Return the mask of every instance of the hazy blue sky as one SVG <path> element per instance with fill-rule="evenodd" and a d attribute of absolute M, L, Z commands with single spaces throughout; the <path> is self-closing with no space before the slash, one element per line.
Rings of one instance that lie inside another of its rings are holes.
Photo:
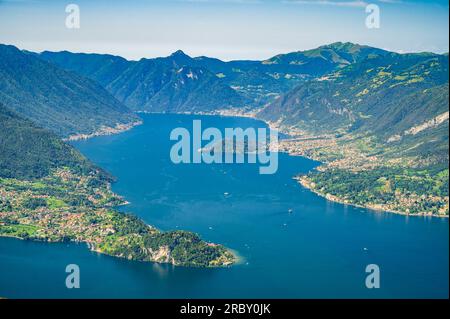
<path fill-rule="evenodd" d="M 205 55 L 226 59 L 264 59 L 279 53 L 308 49 L 336 41 L 349 41 L 401 52 L 431 51 L 440 53 L 449 51 L 449 11 L 448 0 L 423 1 L 415 0 L 190 0 L 130 0 L 126 1 L 86 0 L 81 1 L 0 0 L 0 43 L 13 44 L 20 48 L 34 51 L 51 50 L 68 50 L 76 52 L 95 52 L 116 54 L 131 59 L 146 57 L 165 56 L 180 48 L 192 56 Z M 78 4 L 81 12 L 81 29 L 66 29 L 65 24 L 66 15 L 65 8 L 68 3 Z M 368 29 L 365 25 L 366 16 L 365 7 L 369 2 L 380 6 L 381 29 Z"/>

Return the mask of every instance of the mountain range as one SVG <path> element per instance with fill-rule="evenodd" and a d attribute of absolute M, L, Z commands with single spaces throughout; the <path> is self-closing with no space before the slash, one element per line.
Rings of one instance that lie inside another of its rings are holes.
<path fill-rule="evenodd" d="M 262 106 L 276 97 L 308 79 L 318 76 L 364 59 L 371 55 L 381 55 L 389 53 L 375 48 L 347 43 L 336 43 L 311 50 L 279 55 L 264 61 L 235 61 L 225 62 L 218 59 L 206 57 L 190 57 L 180 50 L 167 57 L 134 61 L 128 61 L 120 57 L 108 55 L 45 51 L 39 54 L 42 59 L 91 79 L 99 83 L 120 101 L 133 110 L 157 112 L 164 111 L 169 106 L 171 111 L 185 111 L 194 109 L 198 111 L 209 111 L 213 109 L 231 107 L 251 107 Z M 171 101 L 165 106 L 160 106 L 167 101 Z"/>
<path fill-rule="evenodd" d="M 263 61 L 224 61 L 208 57 L 190 57 L 180 50 L 166 57 L 130 61 L 113 55 L 45 51 L 41 53 L 22 51 L 11 45 L 0 45 L 0 95 L 2 128 L 0 138 L 1 154 L 0 177 L 38 178 L 60 166 L 85 167 L 92 170 L 92 165 L 79 154 L 62 142 L 59 138 L 82 134 L 89 135 L 121 124 L 126 126 L 140 120 L 136 112 L 196 113 L 216 113 L 224 110 L 232 114 L 248 113 L 277 126 L 295 138 L 281 142 L 289 152 L 310 157 L 326 163 L 320 170 L 301 180 L 304 185 L 325 196 L 345 202 L 396 211 L 426 214 L 448 214 L 448 207 L 449 113 L 449 54 L 419 53 L 400 54 L 357 44 L 337 42 L 314 49 L 278 55 Z M 16 156 L 21 162 L 15 163 Z"/>
<path fill-rule="evenodd" d="M 157 112 L 212 112 L 224 109 L 260 110 L 257 116 L 265 120 L 316 134 L 353 134 L 373 137 L 388 148 L 412 154 L 440 153 L 445 159 L 448 148 L 448 135 L 444 132 L 448 124 L 448 54 L 441 55 L 430 53 L 400 54 L 362 45 L 338 42 L 310 50 L 281 54 L 263 61 L 223 61 L 205 56 L 192 58 L 180 50 L 167 57 L 129 61 L 121 57 L 110 55 L 44 51 L 40 53 L 21 51 L 13 46 L 0 45 L 0 101 L 19 115 L 63 137 L 74 134 L 89 134 L 105 126 L 129 123 L 139 119 L 132 111 Z"/>

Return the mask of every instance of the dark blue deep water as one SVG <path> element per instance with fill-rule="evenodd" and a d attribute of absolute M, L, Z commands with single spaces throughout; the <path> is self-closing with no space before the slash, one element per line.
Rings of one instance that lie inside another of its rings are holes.
<path fill-rule="evenodd" d="M 223 269 L 196 269 L 127 261 L 90 252 L 83 244 L 47 244 L 0 238 L 0 296 L 12 298 L 24 297 L 151 298 L 225 298 L 229 297 L 246 298 L 409 298 L 448 298 L 449 240 L 448 219 L 410 217 L 374 212 L 330 202 L 301 187 L 292 178 L 295 174 L 312 170 L 318 163 L 302 158 L 280 154 L 278 172 L 274 175 L 260 175 L 256 164 L 205 164 L 173 165 L 168 156 L 173 142 L 169 140 L 169 133 L 173 127 L 191 127 L 193 119 L 201 118 L 203 127 L 264 127 L 264 123 L 250 119 L 179 115 L 143 115 L 145 124 L 125 133 L 75 143 L 76 147 L 89 158 L 116 176 L 119 181 L 113 185 L 114 191 L 124 196 L 131 204 L 120 209 L 136 214 L 147 222 L 163 230 L 182 229 L 197 232 L 206 240 L 223 244 L 239 252 L 243 260 L 242 264 Z M 69 290 L 65 286 L 66 264 L 79 264 L 81 271 L 81 288 Z M 369 264 L 378 264 L 381 272 L 381 289 L 367 289 L 365 285 L 365 267 Z"/>

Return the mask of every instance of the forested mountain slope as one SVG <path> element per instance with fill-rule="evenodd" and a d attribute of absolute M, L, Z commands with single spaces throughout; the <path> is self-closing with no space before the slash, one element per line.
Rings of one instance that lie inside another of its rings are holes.
<path fill-rule="evenodd" d="M 94 166 L 72 147 L 64 143 L 54 134 L 44 129 L 38 127 L 30 121 L 22 118 L 14 112 L 10 110 L 0 103 L 0 178 L 34 179 L 43 177 L 48 175 L 57 168 L 68 167 L 79 173 L 88 173 L 94 169 Z"/>
<path fill-rule="evenodd" d="M 137 116 L 111 95 L 101 86 L 93 81 L 71 72 L 66 71 L 38 58 L 33 54 L 22 52 L 13 46 L 5 45 L 0 45 L 0 101 L 22 116 L 31 120 L 40 126 L 48 129 L 63 137 L 79 133 L 88 134 L 92 133 L 103 127 L 113 127 L 117 124 L 127 124 L 138 120 Z"/>
<path fill-rule="evenodd" d="M 70 241 L 85 242 L 95 251 L 113 256 L 135 260 L 168 263 L 179 265 L 211 267 L 228 265 L 236 261 L 234 255 L 222 246 L 210 244 L 202 240 L 195 234 L 183 231 L 162 232 L 146 224 L 135 216 L 124 214 L 114 211 L 115 206 L 123 204 L 123 200 L 111 191 L 109 183 L 111 180 L 110 176 L 92 164 L 73 148 L 60 140 L 55 134 L 36 126 L 28 120 L 23 119 L 0 103 L 0 236 L 52 242 Z"/>

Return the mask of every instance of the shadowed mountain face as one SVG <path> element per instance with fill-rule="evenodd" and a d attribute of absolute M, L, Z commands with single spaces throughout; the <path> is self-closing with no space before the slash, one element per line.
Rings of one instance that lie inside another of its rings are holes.
<path fill-rule="evenodd" d="M 111 83 L 107 85 L 107 89 L 115 96 L 131 108 L 138 111 L 165 112 L 208 111 L 232 107 L 241 107 L 245 105 L 245 99 L 215 75 L 205 68 L 185 64 L 185 59 L 191 59 L 181 54 L 176 54 L 164 59 L 144 60 L 131 64 L 129 68 Z"/>
<path fill-rule="evenodd" d="M 111 95 L 101 86 L 93 81 L 71 72 L 66 71 L 38 58 L 33 54 L 23 52 L 12 46 L 0 45 L 0 101 L 22 116 L 33 121 L 43 128 L 49 129 L 63 137 L 78 133 L 91 133 L 104 126 L 114 126 L 119 123 L 124 124 L 129 123 L 138 119 L 131 111 Z"/>
<path fill-rule="evenodd" d="M 207 111 L 232 107 L 244 107 L 248 101 L 218 77 L 207 69 L 203 67 L 181 51 L 177 51 L 169 57 L 153 59 L 142 59 L 138 61 L 127 61 L 120 58 L 107 55 L 87 54 L 75 54 L 67 52 L 43 52 L 40 57 L 61 67 L 92 79 L 104 86 L 108 91 L 130 108 L 137 111 L 161 112 Z"/>
<path fill-rule="evenodd" d="M 165 95 L 168 101 L 174 96 L 178 97 L 173 103 L 171 110 L 166 111 L 186 110 L 193 107 L 197 110 L 208 110 L 228 107 L 261 106 L 283 93 L 308 79 L 312 78 L 361 60 L 373 54 L 383 55 L 388 52 L 379 49 L 347 43 L 336 43 L 316 49 L 280 55 L 264 61 L 237 61 L 225 62 L 215 58 L 203 57 L 192 58 L 180 51 L 175 52 L 170 57 L 151 59 L 142 59 L 138 61 L 127 61 L 119 57 L 94 54 L 76 54 L 68 52 L 43 52 L 38 56 L 61 67 L 97 81 L 121 101 L 131 108 L 137 110 L 160 111 L 165 108 L 157 105 Z M 196 81 L 185 86 L 175 74 L 183 67 L 190 67 L 192 72 L 196 74 Z M 189 95 L 193 89 L 195 92 L 194 96 Z M 199 101 L 192 104 L 194 98 Z"/>

